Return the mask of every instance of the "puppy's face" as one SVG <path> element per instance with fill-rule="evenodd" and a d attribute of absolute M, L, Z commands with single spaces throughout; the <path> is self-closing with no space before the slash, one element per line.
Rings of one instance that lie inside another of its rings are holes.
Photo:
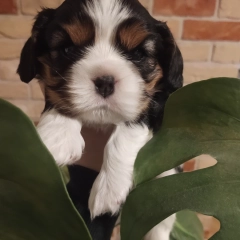
<path fill-rule="evenodd" d="M 47 107 L 53 107 L 63 114 L 73 117 L 78 117 L 89 123 L 112 123 L 137 121 L 142 116 L 147 114 L 155 99 L 156 94 L 167 90 L 171 93 L 169 76 L 172 62 L 177 48 L 171 34 L 165 24 L 152 19 L 142 6 L 135 0 L 128 1 L 120 0 L 67 0 L 56 10 L 49 9 L 43 10 L 38 16 L 33 28 L 32 37 L 28 40 L 22 53 L 22 59 L 18 71 L 23 81 L 28 82 L 36 75 L 44 84 Z M 32 60 L 32 71 L 27 75 L 26 71 L 27 58 Z M 180 80 L 176 79 L 174 83 Z M 179 75 L 181 75 L 181 67 Z"/>

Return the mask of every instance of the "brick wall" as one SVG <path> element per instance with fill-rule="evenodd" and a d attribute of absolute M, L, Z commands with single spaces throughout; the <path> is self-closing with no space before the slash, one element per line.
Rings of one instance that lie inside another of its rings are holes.
<path fill-rule="evenodd" d="M 144 5 L 157 19 L 166 21 L 174 34 L 182 52 L 185 62 L 185 68 L 184 75 L 186 84 L 208 78 L 222 76 L 237 77 L 240 66 L 240 0 L 140 0 Z M 43 97 L 36 82 L 27 85 L 20 82 L 18 77 L 15 73 L 17 66 L 21 48 L 26 40 L 29 36 L 33 17 L 40 6 L 57 7 L 63 0 L 0 0 L 0 97 L 4 98 L 15 104 L 25 111 L 32 119 L 37 120 L 43 107 Z"/>
<path fill-rule="evenodd" d="M 184 72 L 185 84 L 213 77 L 225 76 L 232 77 L 238 77 L 240 66 L 240 0 L 140 0 L 144 5 L 157 19 L 166 21 L 171 29 L 178 43 L 183 55 L 185 62 L 185 68 Z M 57 7 L 63 0 L 0 0 L 0 98 L 4 98 L 18 106 L 34 120 L 38 120 L 40 113 L 43 108 L 43 97 L 37 82 L 33 82 L 29 85 L 20 82 L 19 77 L 15 74 L 19 59 L 20 51 L 24 43 L 29 36 L 33 17 L 40 8 L 38 6 Z M 185 165 L 185 170 L 190 172 L 194 168 L 203 168 L 208 166 L 213 163 L 205 156 L 189 162 Z M 201 217 L 204 224 L 207 238 L 220 227 L 212 218 Z"/>

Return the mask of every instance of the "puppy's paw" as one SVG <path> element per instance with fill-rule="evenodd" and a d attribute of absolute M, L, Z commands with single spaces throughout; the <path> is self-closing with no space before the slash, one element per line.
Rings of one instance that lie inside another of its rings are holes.
<path fill-rule="evenodd" d="M 39 134 L 43 142 L 53 156 L 55 160 L 58 165 L 64 165 L 71 164 L 77 161 L 81 158 L 83 150 L 85 146 L 85 143 L 80 133 L 81 129 L 80 123 L 76 120 L 67 118 L 55 112 L 55 110 L 51 110 L 43 115 L 41 119 L 37 128 Z"/>
<path fill-rule="evenodd" d="M 176 220 L 176 214 L 174 214 L 172 215 L 157 225 L 148 232 L 144 238 L 144 240 L 168 240 L 170 239 L 170 235 L 173 228 L 174 224 Z"/>
<path fill-rule="evenodd" d="M 92 188 L 89 200 L 89 207 L 91 214 L 91 218 L 93 219 L 96 217 L 105 213 L 110 213 L 113 215 L 117 214 L 119 211 L 121 206 L 125 201 L 130 189 L 132 185 L 132 181 L 126 181 L 126 179 L 122 182 L 121 183 L 121 179 L 117 180 L 114 178 L 112 178 L 105 173 L 107 172 L 102 171 L 96 179 Z"/>
<path fill-rule="evenodd" d="M 42 139 L 44 143 L 55 160 L 57 164 L 57 165 L 61 166 L 66 165 L 70 165 L 79 160 L 80 160 L 85 144 L 83 139 L 79 132 L 79 134 L 78 135 L 74 134 L 71 136 L 64 136 L 67 134 L 63 134 L 61 138 L 58 133 L 54 132 L 53 131 L 51 137 L 42 137 Z M 41 137 L 41 131 L 40 133 L 39 131 L 40 135 Z"/>

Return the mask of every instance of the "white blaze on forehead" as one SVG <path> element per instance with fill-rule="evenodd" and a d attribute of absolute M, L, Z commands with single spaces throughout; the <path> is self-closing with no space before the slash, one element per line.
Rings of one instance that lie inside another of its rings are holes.
<path fill-rule="evenodd" d="M 121 0 L 93 0 L 93 2 L 89 2 L 86 9 L 88 13 L 93 20 L 96 26 L 96 37 L 99 38 L 111 39 L 112 34 L 116 32 L 116 28 L 123 20 L 127 19 L 130 15 L 130 10 L 119 1 Z"/>
<path fill-rule="evenodd" d="M 92 19 L 95 26 L 96 38 L 94 44 L 88 47 L 85 56 L 73 65 L 71 71 L 72 78 L 69 85 L 69 91 L 72 97 L 73 108 L 79 113 L 81 118 L 84 123 L 111 123 L 116 124 L 125 121 L 135 121 L 141 112 L 141 107 L 144 87 L 143 80 L 139 72 L 133 63 L 122 56 L 118 49 L 115 47 L 114 40 L 118 26 L 125 20 L 130 17 L 130 11 L 126 6 L 122 5 L 121 0 L 92 0 L 87 3 L 86 10 Z M 96 93 L 94 79 L 105 75 L 110 75 L 114 77 L 115 81 L 115 86 L 114 93 L 106 99 Z"/>

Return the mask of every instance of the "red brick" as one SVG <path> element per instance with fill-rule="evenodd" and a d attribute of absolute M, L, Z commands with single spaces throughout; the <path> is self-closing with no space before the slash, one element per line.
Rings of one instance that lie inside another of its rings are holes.
<path fill-rule="evenodd" d="M 216 1 L 217 0 L 155 0 L 154 3 L 153 14 L 169 15 L 190 16 L 213 16 L 215 11 Z"/>
<path fill-rule="evenodd" d="M 184 21 L 183 39 L 198 40 L 222 40 L 239 41 L 240 39 L 240 22 L 228 22 L 220 21 L 222 22 L 205 21 L 189 20 Z"/>
<path fill-rule="evenodd" d="M 23 46 L 25 41 L 24 41 L 20 39 L 15 39 L 1 38 L 0 41 L 0 59 L 15 59 L 19 57 Z"/>
<path fill-rule="evenodd" d="M 18 67 L 19 61 L 18 59 L 13 59 L 15 60 L 0 60 L 0 80 L 16 80 L 20 82 L 20 80 L 18 74 L 17 75 L 16 71 Z"/>
<path fill-rule="evenodd" d="M 181 38 L 181 34 L 182 30 L 183 21 L 178 19 L 171 19 L 173 18 L 158 16 L 160 17 L 156 17 L 155 19 L 161 21 L 166 22 L 172 33 L 175 39 L 179 39 Z"/>
<path fill-rule="evenodd" d="M 17 9 L 16 2 L 15 0 L 0 0 L 0 14 L 15 14 L 17 13 Z"/>
<path fill-rule="evenodd" d="M 10 99 L 27 99 L 29 96 L 28 85 L 20 82 L 0 82 L 0 96 L 1 98 Z"/>
<path fill-rule="evenodd" d="M 10 102 L 19 108 L 33 120 L 34 122 L 38 122 L 41 114 L 44 108 L 44 101 L 38 101 L 20 100 L 10 100 L 8 99 L 9 103 Z"/>
<path fill-rule="evenodd" d="M 219 12 L 219 16 L 223 18 L 225 17 L 229 18 L 233 18 L 240 19 L 240 13 L 239 15 L 240 5 L 240 1 L 238 0 L 221 0 L 220 3 Z"/>
<path fill-rule="evenodd" d="M 43 93 L 38 82 L 38 81 L 35 80 L 30 83 L 30 84 L 32 96 L 33 99 L 39 100 L 43 100 L 44 98 Z"/>
<path fill-rule="evenodd" d="M 36 15 L 37 12 L 41 10 L 41 7 L 54 8 L 58 7 L 62 1 L 58 0 L 21 0 L 22 13 L 26 14 L 35 15 Z"/>
<path fill-rule="evenodd" d="M 238 69 L 237 65 L 233 65 L 215 64 L 211 64 L 208 62 L 204 62 L 206 63 L 185 63 L 184 72 L 184 83 L 187 84 L 211 78 L 221 77 L 226 76 L 224 77 L 236 78 L 238 75 Z"/>
<path fill-rule="evenodd" d="M 150 3 L 152 3 L 148 0 L 139 0 L 139 1 L 148 11 L 150 8 Z"/>

